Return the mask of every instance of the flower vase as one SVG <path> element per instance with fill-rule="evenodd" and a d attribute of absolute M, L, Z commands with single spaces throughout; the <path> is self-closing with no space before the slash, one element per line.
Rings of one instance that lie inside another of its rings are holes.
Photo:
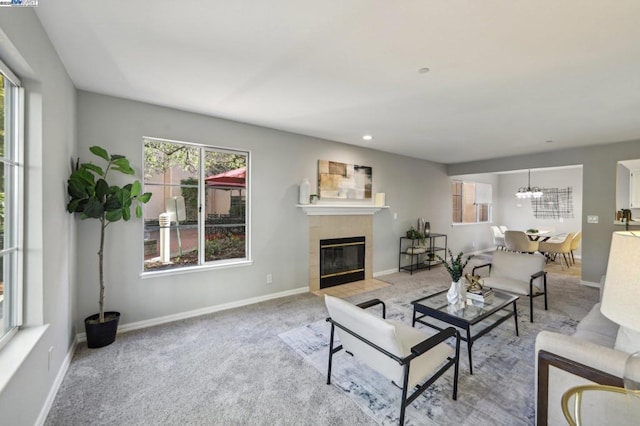
<path fill-rule="evenodd" d="M 463 279 L 461 279 L 456 283 L 458 283 L 459 301 L 462 305 L 466 305 L 466 287 L 465 283 Z"/>
<path fill-rule="evenodd" d="M 461 280 L 457 281 L 453 281 L 451 282 L 451 286 L 447 293 L 447 300 L 449 305 L 453 305 L 458 304 L 461 300 L 460 287 L 461 289 Z"/>
<path fill-rule="evenodd" d="M 309 180 L 305 177 L 300 184 L 299 189 L 299 204 L 304 205 L 305 205 L 309 204 L 310 200 L 310 185 Z"/>

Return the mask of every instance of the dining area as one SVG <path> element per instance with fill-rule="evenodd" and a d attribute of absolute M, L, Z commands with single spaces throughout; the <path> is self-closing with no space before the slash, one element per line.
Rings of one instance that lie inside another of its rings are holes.
<path fill-rule="evenodd" d="M 580 230 L 573 232 L 556 232 L 550 229 L 545 229 L 529 228 L 525 230 L 513 230 L 509 229 L 505 226 L 499 226 L 493 225 L 490 228 L 494 244 L 498 250 L 503 250 L 522 253 L 542 253 L 546 258 L 547 263 L 556 262 L 560 264 L 561 269 L 570 268 L 576 264 L 575 255 L 579 249 L 582 233 Z"/>

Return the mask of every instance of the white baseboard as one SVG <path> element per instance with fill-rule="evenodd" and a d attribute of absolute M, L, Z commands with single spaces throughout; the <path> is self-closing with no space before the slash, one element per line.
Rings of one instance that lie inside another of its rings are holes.
<path fill-rule="evenodd" d="M 583 285 L 598 288 L 600 288 L 600 283 L 587 281 L 582 280 L 579 282 Z"/>
<path fill-rule="evenodd" d="M 35 423 L 36 426 L 42 426 L 45 422 L 53 403 L 69 367 L 78 343 L 77 336 L 72 343 L 65 357 L 53 383 L 49 391 L 43 406 Z"/>
<path fill-rule="evenodd" d="M 242 300 L 232 302 L 224 304 L 211 306 L 190 311 L 183 312 L 136 322 L 124 324 L 118 327 L 118 334 L 125 333 L 131 331 L 150 327 L 176 321 L 240 307 L 292 295 L 301 294 L 309 292 L 309 287 L 300 287 L 300 288 Z M 76 335 L 77 342 L 82 342 L 86 341 L 86 333 L 83 332 Z"/>
<path fill-rule="evenodd" d="M 398 268 L 393 268 L 387 270 L 375 272 L 373 273 L 373 277 L 375 278 L 399 272 Z"/>

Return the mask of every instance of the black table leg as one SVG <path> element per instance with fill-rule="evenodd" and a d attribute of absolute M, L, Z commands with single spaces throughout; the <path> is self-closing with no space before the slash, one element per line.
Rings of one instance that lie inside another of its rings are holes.
<path fill-rule="evenodd" d="M 516 301 L 513 302 L 514 314 L 514 318 L 515 326 L 516 336 L 519 336 L 518 326 L 517 317 L 517 310 Z"/>
<path fill-rule="evenodd" d="M 468 324 L 466 328 L 467 334 L 467 341 L 468 353 L 469 361 L 470 375 L 474 374 L 473 373 L 472 362 L 472 347 L 473 341 L 471 337 L 470 327 Z"/>

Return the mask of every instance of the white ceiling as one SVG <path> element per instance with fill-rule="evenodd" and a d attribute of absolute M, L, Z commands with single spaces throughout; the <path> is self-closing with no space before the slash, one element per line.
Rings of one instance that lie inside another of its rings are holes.
<path fill-rule="evenodd" d="M 445 163 L 453 163 L 640 138 L 640 0 L 546 0 L 526 1 L 500 0 L 262 0 L 136 1 L 61 0 L 40 2 L 36 12 L 77 88 L 192 111 Z M 374 135 L 373 142 L 360 139 L 366 133 Z M 431 68 L 427 74 L 417 72 L 422 66 Z"/>

